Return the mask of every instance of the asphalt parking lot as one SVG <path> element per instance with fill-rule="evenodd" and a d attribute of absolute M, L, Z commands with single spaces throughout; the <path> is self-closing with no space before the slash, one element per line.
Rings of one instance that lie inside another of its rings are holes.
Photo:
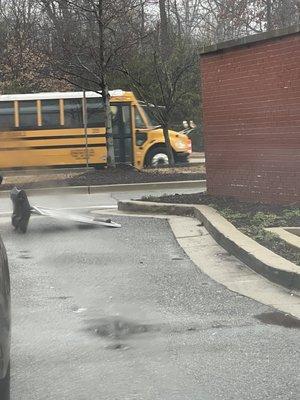
<path fill-rule="evenodd" d="M 286 327 L 274 322 L 275 310 L 228 290 L 201 273 L 187 257 L 175 240 L 167 222 L 162 219 L 122 217 L 113 217 L 122 223 L 122 229 L 93 229 L 36 218 L 32 219 L 27 235 L 15 235 L 6 217 L 1 218 L 1 232 L 8 251 L 11 271 L 13 308 L 12 373 L 12 400 L 41 400 L 130 399 L 153 400 L 272 399 L 289 400 L 298 398 L 299 330 L 296 326 Z"/>

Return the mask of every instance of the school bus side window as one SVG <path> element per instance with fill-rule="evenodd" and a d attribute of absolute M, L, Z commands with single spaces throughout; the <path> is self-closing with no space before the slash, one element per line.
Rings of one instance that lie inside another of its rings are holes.
<path fill-rule="evenodd" d="M 82 128 L 83 126 L 83 114 L 82 103 L 82 99 L 64 99 L 64 109 L 65 127 L 70 128 Z"/>
<path fill-rule="evenodd" d="M 36 101 L 31 101 L 33 100 L 27 101 L 29 100 L 25 101 L 19 101 L 19 124 L 20 128 L 33 128 L 37 127 L 37 106 Z"/>
<path fill-rule="evenodd" d="M 47 100 L 42 100 L 41 103 L 42 119 L 42 123 L 43 127 L 47 128 L 48 127 L 58 127 L 60 124 L 60 113 L 59 100 L 53 99 L 54 100 L 51 99 Z"/>
<path fill-rule="evenodd" d="M 8 129 L 6 130 L 14 129 L 15 125 L 14 114 L 14 102 L 12 101 L 10 102 L 0 102 L 0 129 L 3 130 Z"/>
<path fill-rule="evenodd" d="M 87 115 L 88 127 L 104 127 L 105 125 L 105 112 L 103 104 L 102 98 L 89 98 L 91 99 L 87 99 Z"/>

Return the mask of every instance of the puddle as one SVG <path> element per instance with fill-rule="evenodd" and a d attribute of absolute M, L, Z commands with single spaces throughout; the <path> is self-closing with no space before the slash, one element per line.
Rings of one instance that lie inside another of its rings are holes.
<path fill-rule="evenodd" d="M 107 347 L 111 349 L 118 349 L 118 347 L 112 347 L 119 345 L 121 340 L 125 340 L 133 336 L 149 333 L 159 332 L 164 335 L 171 335 L 194 334 L 213 329 L 229 329 L 233 327 L 220 323 L 216 321 L 212 324 L 201 326 L 196 323 L 182 324 L 167 324 L 163 323 L 159 324 L 145 324 L 119 317 L 108 317 L 95 320 L 87 321 L 89 326 L 85 330 L 94 335 L 99 337 L 117 341 L 117 342 Z"/>
<path fill-rule="evenodd" d="M 299 329 L 300 327 L 300 320 L 288 314 L 285 314 L 277 311 L 273 311 L 275 312 L 264 313 L 257 315 L 254 316 L 255 318 L 264 323 L 270 325 L 275 325 L 284 327 L 288 328 L 292 328 Z"/>
<path fill-rule="evenodd" d="M 87 330 L 98 336 L 103 337 L 118 339 L 126 338 L 133 335 L 141 334 L 160 330 L 160 327 L 156 325 L 145 324 L 141 324 L 137 322 L 126 320 L 122 318 L 116 317 L 110 317 L 108 318 L 102 318 L 97 320 L 93 320 Z"/>

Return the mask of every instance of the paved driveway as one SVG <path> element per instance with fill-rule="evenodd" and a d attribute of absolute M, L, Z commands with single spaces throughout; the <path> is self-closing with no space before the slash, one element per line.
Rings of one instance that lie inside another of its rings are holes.
<path fill-rule="evenodd" d="M 193 193 L 203 191 L 205 189 L 196 187 L 197 188 L 169 188 L 146 190 L 147 189 L 139 190 L 129 190 L 117 192 L 107 192 L 92 194 L 61 193 L 55 194 L 54 192 L 50 195 L 28 195 L 31 204 L 45 207 L 62 208 L 96 208 L 105 208 L 110 207 L 117 208 L 117 204 L 118 200 L 123 200 L 138 199 L 144 196 L 152 195 L 157 196 L 165 194 L 184 193 Z M 6 213 L 10 213 L 12 208 L 11 202 L 8 194 L 3 195 L 0 191 L 0 216 Z"/>
<path fill-rule="evenodd" d="M 13 305 L 12 384 L 12 400 L 172 400 L 197 400 L 298 399 L 297 380 L 299 369 L 299 330 L 262 323 L 259 316 L 274 310 L 227 290 L 199 272 L 177 244 L 167 222 L 163 219 L 114 217 L 124 225 L 121 229 L 93 229 L 61 224 L 41 218 L 32 219 L 27 235 L 14 235 L 6 218 L 0 218 L 0 227 L 8 252 L 11 270 Z"/>

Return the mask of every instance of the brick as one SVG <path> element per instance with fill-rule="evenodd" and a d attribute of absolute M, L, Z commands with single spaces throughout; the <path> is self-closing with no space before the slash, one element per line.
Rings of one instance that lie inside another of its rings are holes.
<path fill-rule="evenodd" d="M 245 200 L 285 203 L 300 202 L 300 34 L 291 35 L 263 42 L 253 43 L 243 47 L 227 49 L 223 52 L 218 52 L 201 56 L 202 85 L 204 140 L 205 144 L 208 192 L 212 194 L 232 196 Z"/>

